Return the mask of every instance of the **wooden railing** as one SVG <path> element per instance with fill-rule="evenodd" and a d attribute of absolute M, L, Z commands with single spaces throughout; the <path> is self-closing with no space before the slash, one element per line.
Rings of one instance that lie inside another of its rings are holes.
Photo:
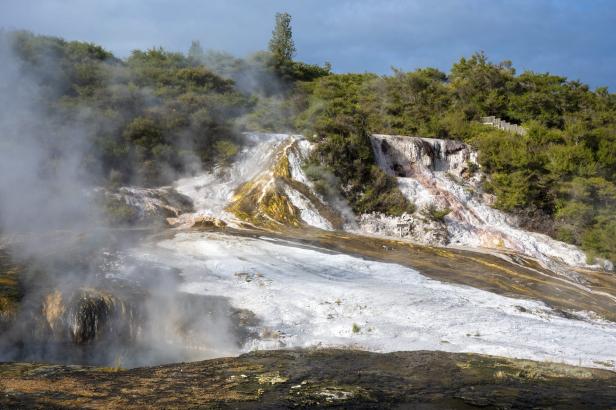
<path fill-rule="evenodd" d="M 501 119 L 494 116 L 489 116 L 487 117 L 481 117 L 481 123 L 485 125 L 490 125 L 494 127 L 505 131 L 514 133 L 520 135 L 526 135 L 527 131 L 522 127 L 520 125 L 512 124 L 506 121 Z"/>

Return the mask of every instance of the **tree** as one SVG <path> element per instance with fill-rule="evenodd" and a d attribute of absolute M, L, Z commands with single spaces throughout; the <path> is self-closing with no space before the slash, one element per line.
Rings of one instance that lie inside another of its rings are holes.
<path fill-rule="evenodd" d="M 272 33 L 272 37 L 269 43 L 269 48 L 276 64 L 281 65 L 291 62 L 296 50 L 292 36 L 291 21 L 291 16 L 287 13 L 277 13 L 275 19 L 275 27 Z"/>
<path fill-rule="evenodd" d="M 205 53 L 199 41 L 197 40 L 193 40 L 189 49 L 188 53 L 188 57 L 194 61 L 200 63 L 202 63 L 205 57 Z"/>

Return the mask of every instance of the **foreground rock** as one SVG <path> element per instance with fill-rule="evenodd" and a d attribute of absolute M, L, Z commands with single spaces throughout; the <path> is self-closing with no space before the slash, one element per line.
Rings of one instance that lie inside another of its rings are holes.
<path fill-rule="evenodd" d="M 134 233 L 139 241 L 144 232 L 159 232 L 150 230 L 128 230 L 112 229 L 85 233 L 65 232 L 42 234 L 33 241 L 26 237 L 12 238 L 12 246 L 0 249 L 0 361 L 44 362 L 101 366 L 118 365 L 133 367 L 235 355 L 248 337 L 254 337 L 250 331 L 258 321 L 251 312 L 233 307 L 228 298 L 214 295 L 199 295 L 182 292 L 183 279 L 180 270 L 145 261 L 135 261 L 118 249 L 129 249 L 134 241 L 129 237 Z M 31 257 L 25 252 L 25 243 L 41 253 Z M 208 223 L 216 224 L 216 220 L 204 220 L 200 224 L 209 229 Z"/>
<path fill-rule="evenodd" d="M 154 289 L 131 288 L 124 282 L 122 287 L 81 288 L 71 291 L 54 290 L 41 294 L 31 294 L 15 316 L 15 320 L 6 323 L 0 338 L 0 360 L 33 361 L 104 366 L 119 365 L 133 367 L 187 360 L 200 360 L 235 353 L 250 335 L 247 329 L 257 323 L 252 312 L 233 308 L 225 297 L 187 294 L 171 289 L 167 292 L 158 292 Z"/>
<path fill-rule="evenodd" d="M 549 363 L 507 359 L 488 356 L 424 351 L 381 354 L 344 350 L 318 350 L 314 351 L 265 351 L 237 357 L 128 370 L 56 366 L 37 364 L 6 363 L 0 365 L 0 407 L 153 408 L 157 407 L 270 408 L 300 407 L 383 408 L 406 408 L 419 405 L 429 409 L 443 408 L 464 409 L 473 407 L 494 408 L 611 408 L 616 402 L 616 373 Z"/>

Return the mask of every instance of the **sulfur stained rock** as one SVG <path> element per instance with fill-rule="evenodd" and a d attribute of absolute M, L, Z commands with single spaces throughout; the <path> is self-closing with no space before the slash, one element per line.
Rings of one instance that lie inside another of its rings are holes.
<path fill-rule="evenodd" d="M 234 197 L 225 209 L 241 220 L 254 225 L 271 229 L 280 229 L 286 226 L 300 227 L 313 226 L 327 230 L 342 229 L 342 218 L 338 211 L 328 205 L 314 193 L 300 166 L 303 156 L 299 141 L 294 138 L 290 138 L 275 154 L 268 168 L 237 188 Z"/>

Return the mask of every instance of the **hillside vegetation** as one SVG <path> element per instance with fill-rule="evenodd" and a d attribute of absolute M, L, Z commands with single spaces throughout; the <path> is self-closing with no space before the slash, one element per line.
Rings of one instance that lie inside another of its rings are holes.
<path fill-rule="evenodd" d="M 135 51 L 126 59 L 119 59 L 97 45 L 22 32 L 3 32 L 1 42 L 9 45 L 19 62 L 22 77 L 36 85 L 36 100 L 47 131 L 44 142 L 50 146 L 50 164 L 62 159 L 62 131 L 71 126 L 79 132 L 84 148 L 82 161 L 83 178 L 112 187 L 130 183 L 153 186 L 168 183 L 179 175 L 216 164 L 224 164 L 238 152 L 241 131 L 302 132 L 316 144 L 309 173 L 324 189 L 344 194 L 356 212 L 381 212 L 395 216 L 415 209 L 398 189 L 395 181 L 376 166 L 369 139 L 370 133 L 381 133 L 459 139 L 476 147 L 486 178 L 483 188 L 497 196 L 495 207 L 519 215 L 525 226 L 581 246 L 591 254 L 616 260 L 616 95 L 601 87 L 593 91 L 586 85 L 557 75 L 528 72 L 517 74 L 510 62 L 493 63 L 482 53 L 458 60 L 447 74 L 431 67 L 408 72 L 395 69 L 391 75 L 332 73 L 329 65 L 317 66 L 295 61 L 289 15 L 279 15 L 269 50 L 241 59 L 222 52 L 205 51 L 194 41 L 187 54 L 155 48 Z M 478 124 L 480 116 L 494 115 L 529 130 L 523 137 Z"/>
<path fill-rule="evenodd" d="M 487 176 L 484 189 L 496 195 L 496 207 L 520 215 L 522 221 L 528 228 L 542 231 L 564 241 L 580 245 L 588 252 L 616 259 L 616 96 L 603 87 L 593 91 L 584 84 L 555 75 L 527 72 L 517 75 L 509 62 L 492 64 L 483 53 L 479 53 L 454 64 L 449 75 L 430 68 L 407 72 L 396 70 L 389 77 L 370 74 L 342 74 L 323 77 L 299 87 L 305 96 L 303 108 L 297 118 L 296 124 L 319 142 L 317 155 L 345 182 L 354 174 L 363 186 L 379 179 L 363 174 L 360 168 L 348 160 L 349 156 L 362 159 L 362 164 L 369 162 L 370 154 L 360 154 L 371 149 L 365 135 L 371 132 L 441 138 L 460 139 L 476 147 L 480 152 L 479 160 Z M 522 136 L 480 125 L 479 118 L 489 114 L 524 126 L 529 132 Z M 364 196 L 360 195 L 354 202 L 356 210 L 362 210 Z"/>

